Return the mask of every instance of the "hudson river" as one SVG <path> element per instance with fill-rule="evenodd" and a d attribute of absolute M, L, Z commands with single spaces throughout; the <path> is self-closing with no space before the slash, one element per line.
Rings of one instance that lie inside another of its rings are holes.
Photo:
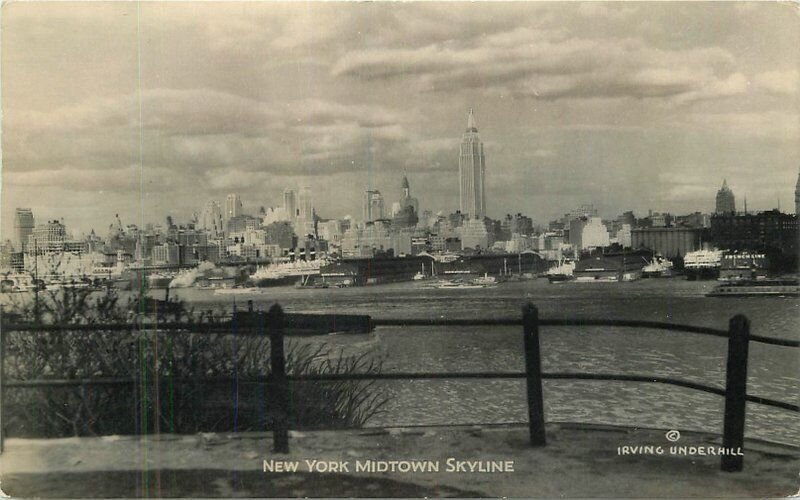
<path fill-rule="evenodd" d="M 591 284 L 572 283 L 550 284 L 544 279 L 500 285 L 494 288 L 457 290 L 423 288 L 419 283 L 403 283 L 361 288 L 323 289 L 267 288 L 260 294 L 235 296 L 240 308 L 250 298 L 263 311 L 277 301 L 289 312 L 369 314 L 376 318 L 495 318 L 519 316 L 526 300 L 538 305 L 541 318 L 572 317 L 651 320 L 726 328 L 729 318 L 738 312 L 749 316 L 753 334 L 797 339 L 800 335 L 800 298 L 711 298 L 703 296 L 716 282 L 692 282 L 677 278 L 619 283 Z M 724 387 L 726 339 L 687 333 L 641 329 L 592 327 L 541 327 L 543 372 L 623 373 L 671 377 Z M 544 384 L 545 417 L 549 421 L 589 422 L 721 433 L 724 397 L 662 384 L 633 382 L 546 380 Z M 309 338 L 303 342 L 324 342 L 347 353 L 373 352 L 386 358 L 383 371 L 520 371 L 524 369 L 521 327 L 472 327 L 468 328 L 380 327 L 371 335 L 331 335 Z M 368 425 L 381 426 L 523 422 L 527 420 L 524 380 L 459 380 L 381 381 L 391 400 L 386 412 L 371 420 Z M 800 404 L 800 349 L 750 343 L 748 394 Z M 800 415 L 787 411 L 748 402 L 746 435 L 752 437 L 788 443 L 800 443 Z M 178 289 L 171 292 L 198 309 L 230 307 L 234 296 L 193 289 Z M 163 291 L 154 291 L 152 295 L 163 298 Z"/>

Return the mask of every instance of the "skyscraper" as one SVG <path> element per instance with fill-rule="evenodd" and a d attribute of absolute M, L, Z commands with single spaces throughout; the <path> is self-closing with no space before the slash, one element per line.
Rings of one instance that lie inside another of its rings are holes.
<path fill-rule="evenodd" d="M 223 235 L 225 227 L 223 220 L 221 207 L 217 201 L 208 201 L 205 206 L 201 214 L 199 222 L 201 228 L 209 232 L 214 237 L 218 237 Z"/>
<path fill-rule="evenodd" d="M 411 196 L 410 184 L 407 177 L 403 177 L 402 184 L 402 193 L 399 201 L 393 204 L 392 211 L 392 227 L 396 229 L 414 227 L 419 221 L 418 210 L 419 212 L 418 201 L 416 198 Z"/>
<path fill-rule="evenodd" d="M 67 239 L 66 228 L 64 224 L 57 220 L 51 220 L 44 224 L 40 224 L 32 231 L 27 244 L 27 248 L 30 253 L 54 253 L 64 251 L 64 245 Z"/>
<path fill-rule="evenodd" d="M 384 199 L 379 190 L 366 190 L 363 203 L 363 214 L 364 222 L 369 222 L 382 219 L 384 218 Z"/>
<path fill-rule="evenodd" d="M 298 214 L 295 225 L 295 232 L 299 235 L 316 235 L 315 222 L 315 215 L 313 201 L 310 188 L 308 187 L 304 187 L 299 191 L 298 202 Z"/>
<path fill-rule="evenodd" d="M 25 251 L 28 241 L 29 236 L 33 233 L 34 225 L 34 217 L 31 209 L 27 208 L 17 208 L 15 212 L 14 226 L 15 232 L 15 243 L 17 251 Z"/>
<path fill-rule="evenodd" d="M 716 202 L 715 213 L 722 214 L 735 214 L 735 198 L 733 193 L 728 186 L 725 179 L 722 186 L 716 194 Z"/>
<path fill-rule="evenodd" d="M 228 194 L 226 199 L 225 212 L 225 219 L 226 221 L 234 217 L 242 216 L 243 212 L 243 205 L 240 196 L 237 194 Z"/>
<path fill-rule="evenodd" d="M 284 190 L 283 197 L 283 208 L 285 212 L 285 216 L 290 220 L 294 220 L 297 215 L 297 205 L 294 191 L 288 188 Z"/>
<path fill-rule="evenodd" d="M 402 194 L 400 202 L 401 209 L 408 207 L 413 208 L 414 213 L 418 213 L 419 211 L 418 201 L 417 198 L 411 196 L 409 180 L 404 175 L 402 182 Z"/>
<path fill-rule="evenodd" d="M 460 146 L 459 169 L 460 199 L 460 207 L 461 213 L 475 219 L 482 219 L 486 216 L 485 184 L 485 160 L 483 148 L 476 126 L 473 110 L 470 109 L 467 127 Z"/>

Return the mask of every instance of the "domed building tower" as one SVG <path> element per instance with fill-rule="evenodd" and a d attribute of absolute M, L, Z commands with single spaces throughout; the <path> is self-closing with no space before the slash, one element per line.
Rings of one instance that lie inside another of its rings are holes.
<path fill-rule="evenodd" d="M 736 214 L 735 203 L 735 199 L 734 194 L 727 184 L 725 179 L 722 186 L 716 194 L 716 202 L 715 213 L 720 214 Z"/>

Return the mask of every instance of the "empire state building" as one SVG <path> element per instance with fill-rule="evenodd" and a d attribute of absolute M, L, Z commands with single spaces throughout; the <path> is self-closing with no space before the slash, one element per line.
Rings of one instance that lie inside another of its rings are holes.
<path fill-rule="evenodd" d="M 460 146 L 459 169 L 460 197 L 460 209 L 462 214 L 469 215 L 470 218 L 482 220 L 486 216 L 485 183 L 485 160 L 483 148 L 476 126 L 473 110 L 470 108 L 467 127 Z"/>

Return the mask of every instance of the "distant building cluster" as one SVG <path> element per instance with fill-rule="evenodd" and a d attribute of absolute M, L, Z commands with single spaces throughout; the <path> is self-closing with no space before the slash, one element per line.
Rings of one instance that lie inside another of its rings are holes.
<path fill-rule="evenodd" d="M 640 218 L 629 210 L 611 219 L 602 218 L 593 204 L 583 204 L 544 225 L 521 213 L 507 214 L 498 220 L 487 217 L 486 162 L 483 144 L 478 133 L 474 111 L 470 110 L 458 153 L 459 210 L 449 213 L 421 210 L 420 202 L 412 193 L 412 182 L 405 176 L 385 194 L 371 186 L 363 192 L 361 217 L 323 218 L 317 212 L 310 187 L 285 188 L 278 206 L 249 210 L 238 193 L 229 193 L 224 200 L 208 200 L 190 220 L 178 224 L 168 215 L 163 224 L 124 225 L 117 214 L 104 237 L 93 232 L 82 239 L 73 238 L 62 220 L 48 220 L 37 225 L 31 208 L 17 208 L 14 217 L 14 238 L 0 245 L 0 266 L 7 272 L 32 271 L 67 274 L 88 269 L 114 271 L 126 266 L 174 267 L 191 266 L 206 261 L 217 263 L 257 263 L 336 258 L 446 254 L 534 253 L 543 259 L 555 261 L 600 249 L 618 251 L 645 249 L 669 258 L 678 258 L 707 245 L 743 251 L 757 250 L 795 259 L 799 248 L 797 213 L 800 209 L 800 174 L 796 186 L 794 216 L 776 210 L 749 213 L 736 211 L 735 195 L 725 179 L 715 198 L 712 213 L 696 212 L 678 215 L 650 210 Z"/>

